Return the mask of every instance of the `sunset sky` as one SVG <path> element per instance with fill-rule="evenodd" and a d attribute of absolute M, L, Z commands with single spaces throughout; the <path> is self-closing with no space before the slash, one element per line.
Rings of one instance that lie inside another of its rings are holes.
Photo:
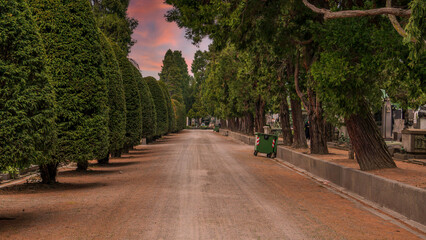
<path fill-rule="evenodd" d="M 170 5 L 164 4 L 162 0 L 131 0 L 128 10 L 129 16 L 137 19 L 140 22 L 138 28 L 134 31 L 133 38 L 137 40 L 137 43 L 133 46 L 129 57 L 137 61 L 144 77 L 148 76 L 152 76 L 158 79 L 159 78 L 158 73 L 161 71 L 162 61 L 167 50 L 169 49 L 182 51 L 182 53 L 188 65 L 188 70 L 191 75 L 190 69 L 194 54 L 198 49 L 196 46 L 192 45 L 190 40 L 185 39 L 184 34 L 184 29 L 179 29 L 175 23 L 170 23 L 165 20 L 164 15 L 170 7 Z M 200 46 L 200 50 L 207 50 L 210 42 L 207 38 Z"/>

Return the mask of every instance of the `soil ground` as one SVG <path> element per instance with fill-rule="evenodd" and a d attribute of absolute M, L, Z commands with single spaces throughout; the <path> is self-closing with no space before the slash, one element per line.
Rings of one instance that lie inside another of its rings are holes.
<path fill-rule="evenodd" d="M 367 172 L 386 178 L 401 182 L 410 185 L 421 188 L 426 189 L 426 166 L 394 160 L 398 168 L 367 171 Z M 325 155 L 309 154 L 309 149 L 291 149 L 296 151 L 314 156 L 323 160 L 328 161 L 351 168 L 360 169 L 358 163 L 353 159 L 348 159 L 348 151 L 338 149 L 334 148 L 329 148 L 330 154 Z"/>
<path fill-rule="evenodd" d="M 88 172 L 84 173 L 68 170 L 60 172 L 58 185 L 46 186 L 38 184 L 22 184 L 0 189 L 0 239 L 405 239 L 421 239 L 408 231 L 372 213 L 367 207 L 336 194 L 304 176 L 283 167 L 263 156 L 253 157 L 253 147 L 232 140 L 210 131 L 191 130 L 167 136 L 152 145 L 139 146 L 121 159 L 112 159 L 110 165 L 98 165 L 93 163 Z"/>

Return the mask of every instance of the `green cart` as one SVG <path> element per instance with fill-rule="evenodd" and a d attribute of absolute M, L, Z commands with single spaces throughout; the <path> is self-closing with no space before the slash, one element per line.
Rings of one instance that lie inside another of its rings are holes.
<path fill-rule="evenodd" d="M 213 131 L 218 132 L 219 132 L 219 126 L 215 126 L 213 130 Z"/>
<path fill-rule="evenodd" d="M 257 156 L 258 153 L 266 153 L 268 158 L 275 158 L 277 153 L 277 145 L 278 137 L 277 135 L 260 133 L 255 133 L 256 140 L 255 143 L 254 155 Z"/>

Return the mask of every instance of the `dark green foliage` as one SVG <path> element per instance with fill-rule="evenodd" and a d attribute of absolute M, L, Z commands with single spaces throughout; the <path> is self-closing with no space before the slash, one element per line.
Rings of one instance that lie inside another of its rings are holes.
<path fill-rule="evenodd" d="M 101 29 L 108 37 L 119 45 L 121 49 L 127 53 L 130 52 L 130 48 L 134 45 L 136 41 L 131 38 L 131 36 L 136 28 L 138 24 L 137 20 L 133 18 L 129 18 L 127 15 L 127 9 L 129 4 L 129 0 L 92 0 L 93 8 L 97 19 L 98 25 Z"/>
<path fill-rule="evenodd" d="M 166 98 L 163 93 L 163 91 L 158 82 L 155 78 L 151 77 L 146 77 L 143 79 L 145 79 L 148 85 L 154 101 L 155 105 L 157 120 L 157 128 L 156 135 L 159 136 L 166 134 L 168 131 L 169 125 L 168 116 L 168 109 L 167 105 Z"/>
<path fill-rule="evenodd" d="M 126 101 L 126 107 L 127 111 L 126 116 L 126 133 L 125 148 L 127 149 L 139 144 L 140 140 L 142 137 L 142 111 L 140 93 L 139 93 L 137 80 L 134 73 L 134 67 L 131 62 L 127 59 L 126 54 L 115 44 L 114 49 L 116 54 L 122 74 L 124 88 Z"/>
<path fill-rule="evenodd" d="M 184 104 L 190 108 L 192 104 L 191 97 L 190 86 L 190 82 L 191 78 L 188 73 L 188 67 L 182 55 L 182 51 L 172 51 L 169 49 L 166 53 L 163 62 L 162 70 L 159 74 L 160 80 L 166 83 L 168 91 L 169 91 L 171 98 L 175 98 L 175 96 L 179 96 L 183 98 Z"/>
<path fill-rule="evenodd" d="M 109 39 L 101 32 L 101 43 L 103 51 L 104 57 L 104 64 L 105 78 L 107 82 L 108 90 L 109 123 L 108 125 L 109 129 L 109 152 L 113 153 L 119 151 L 123 148 L 125 138 L 126 128 L 126 102 L 122 76 L 117 59 L 116 57 Z"/>
<path fill-rule="evenodd" d="M 135 67 L 133 67 L 135 77 L 138 84 L 138 88 L 140 93 L 141 98 L 142 114 L 142 127 L 143 125 L 142 136 L 143 138 L 147 138 L 148 141 L 152 139 L 155 135 L 157 126 L 156 118 L 156 114 L 154 101 L 151 93 L 146 81 L 142 76 L 139 70 Z"/>
<path fill-rule="evenodd" d="M 186 112 L 185 105 L 177 100 L 176 99 L 172 99 L 172 105 L 175 115 L 176 123 L 174 131 L 176 132 L 181 130 L 185 128 L 186 124 Z"/>
<path fill-rule="evenodd" d="M 158 82 L 163 92 L 167 104 L 168 120 L 168 132 L 174 132 L 176 128 L 176 122 L 175 113 L 173 109 L 169 92 L 167 86 L 164 82 L 160 81 Z"/>
<path fill-rule="evenodd" d="M 40 30 L 46 50 L 51 69 L 56 96 L 57 107 L 58 145 L 56 158 L 62 161 L 67 160 L 77 161 L 83 166 L 90 159 L 105 157 L 109 146 L 108 133 L 107 87 L 102 66 L 103 61 L 99 35 L 89 2 L 85 0 L 28 0 Z"/>
<path fill-rule="evenodd" d="M 50 83 L 50 76 L 46 68 L 46 56 L 37 27 L 33 21 L 27 3 L 23 0 L 0 1 L 0 121 L 0 171 L 8 167 L 18 168 L 34 164 L 42 165 L 51 163 L 55 145 L 56 136 L 54 118 L 54 96 L 53 89 Z"/>

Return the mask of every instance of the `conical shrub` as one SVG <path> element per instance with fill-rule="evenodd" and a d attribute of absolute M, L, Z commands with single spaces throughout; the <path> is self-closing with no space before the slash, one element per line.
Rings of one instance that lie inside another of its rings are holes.
<path fill-rule="evenodd" d="M 140 93 L 141 98 L 142 114 L 142 137 L 147 139 L 148 142 L 152 140 L 155 135 L 157 125 L 156 118 L 155 106 L 153 98 L 149 88 L 146 82 L 143 78 L 139 70 L 134 66 L 134 73 L 138 84 L 138 88 Z"/>
<path fill-rule="evenodd" d="M 50 76 L 48 71 L 44 47 L 36 25 L 33 20 L 29 7 L 24 0 L 0 1 L 0 122 L 0 171 L 9 168 L 20 168 L 35 164 L 43 167 L 50 164 L 57 165 L 52 158 L 55 149 L 56 133 L 55 129 L 54 98 L 53 89 L 50 82 Z M 56 168 L 53 176 L 42 175 L 44 182 L 55 181 Z"/>
<path fill-rule="evenodd" d="M 147 78 L 143 78 L 146 80 L 153 98 L 155 105 L 157 120 L 157 126 L 156 137 L 160 137 L 162 135 L 166 134 L 168 131 L 169 124 L 168 117 L 168 111 L 166 99 L 165 97 L 162 89 L 155 78 L 151 77 L 145 77 Z"/>
<path fill-rule="evenodd" d="M 163 92 L 167 104 L 168 120 L 168 133 L 174 132 L 176 128 L 176 122 L 174 110 L 173 111 L 171 100 L 169 91 L 167 86 L 164 82 L 160 81 L 158 82 Z"/>
<path fill-rule="evenodd" d="M 108 153 L 105 157 L 98 160 L 101 163 L 107 163 L 109 159 L 109 152 L 114 156 L 119 156 L 120 152 L 124 145 L 126 129 L 126 102 L 124 89 L 121 71 L 110 41 L 103 33 L 100 33 L 101 38 L 101 42 L 104 58 L 104 64 L 105 78 L 107 82 L 108 90 L 108 96 L 109 118 L 108 126 L 109 130 L 109 149 Z"/>
<path fill-rule="evenodd" d="M 137 80 L 134 73 L 134 67 L 125 54 L 115 43 L 113 47 L 116 54 L 121 71 L 122 75 L 126 101 L 126 135 L 124 147 L 123 151 L 126 152 L 134 146 L 139 144 L 142 137 L 142 112 L 140 96 Z"/>
<path fill-rule="evenodd" d="M 89 1 L 85 0 L 28 0 L 44 42 L 53 79 L 52 83 L 56 94 L 57 108 L 58 145 L 55 157 L 61 161 L 69 160 L 77 162 L 79 170 L 86 170 L 88 166 L 88 160 L 104 157 L 108 150 L 109 143 L 108 136 L 107 87 L 102 67 L 103 61 L 99 35 Z"/>

